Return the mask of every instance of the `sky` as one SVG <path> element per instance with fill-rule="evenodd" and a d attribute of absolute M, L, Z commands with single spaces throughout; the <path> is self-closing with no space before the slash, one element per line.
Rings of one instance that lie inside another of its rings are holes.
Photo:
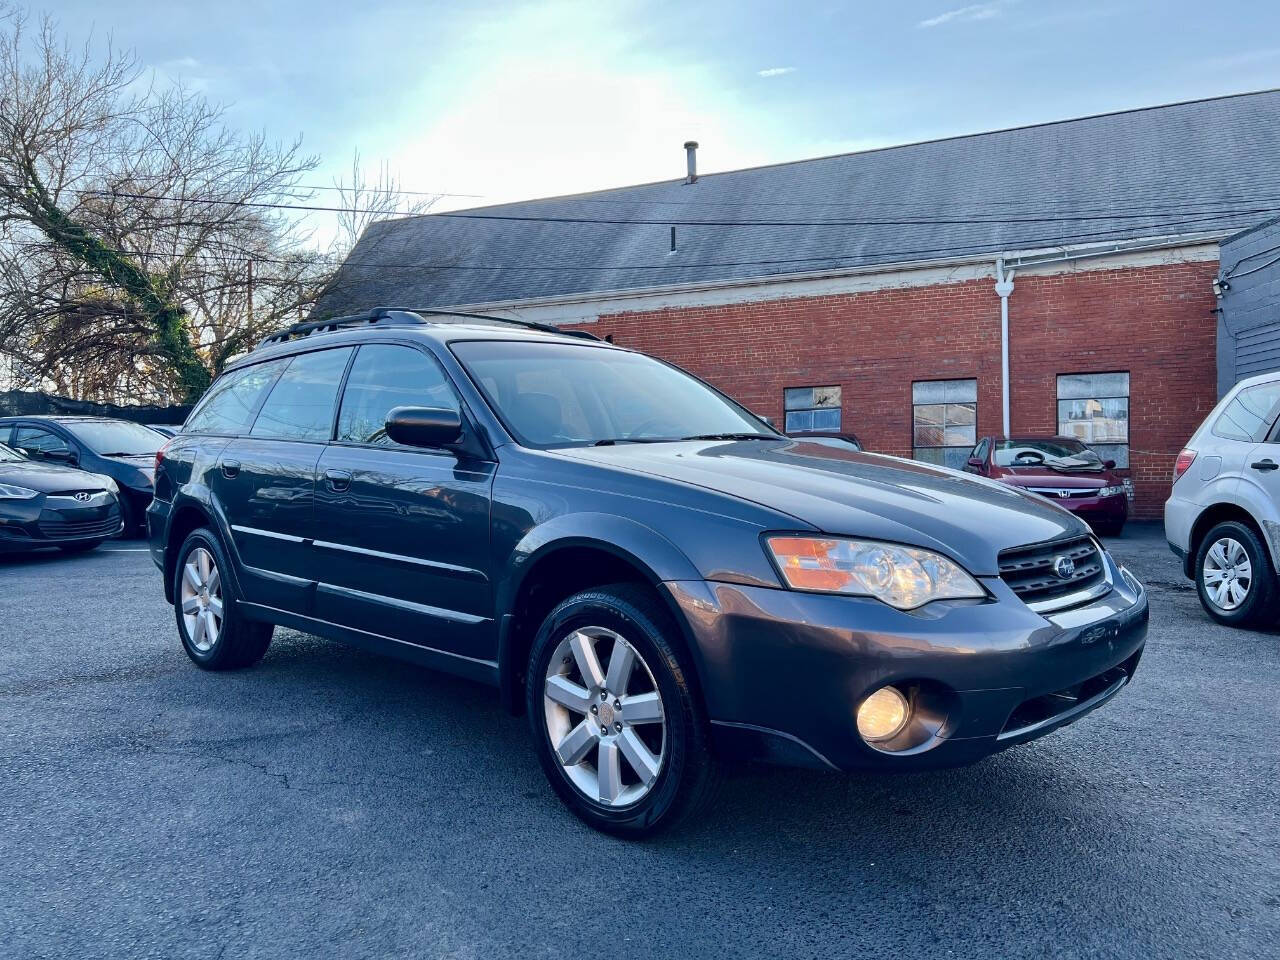
<path fill-rule="evenodd" d="M 1269 0 L 1126 2 L 1122 0 L 910 0 L 844 3 L 756 0 L 599 0 L 595 2 L 410 2 L 111 0 L 51 0 L 30 9 L 53 14 L 71 37 L 132 49 L 161 82 L 181 81 L 228 106 L 228 122 L 287 140 L 299 134 L 323 163 L 308 181 L 326 185 L 349 169 L 353 149 L 370 165 L 386 161 L 405 189 L 444 193 L 434 209 L 442 210 L 680 177 L 684 172 L 684 141 L 699 141 L 699 172 L 724 170 L 1157 104 L 1280 86 L 1280 5 Z"/>

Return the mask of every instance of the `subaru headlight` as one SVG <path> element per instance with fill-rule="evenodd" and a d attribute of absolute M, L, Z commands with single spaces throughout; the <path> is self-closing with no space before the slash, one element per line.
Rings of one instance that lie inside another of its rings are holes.
<path fill-rule="evenodd" d="M 842 538 L 781 535 L 767 538 L 766 543 L 787 586 L 796 590 L 866 596 L 873 597 L 901 610 L 914 609 L 932 601 L 946 599 L 981 599 L 987 594 L 973 577 L 948 558 L 928 550 L 885 543 Z"/>
<path fill-rule="evenodd" d="M 0 499 L 32 499 L 40 495 L 38 491 L 23 487 L 9 484 L 0 483 Z"/>

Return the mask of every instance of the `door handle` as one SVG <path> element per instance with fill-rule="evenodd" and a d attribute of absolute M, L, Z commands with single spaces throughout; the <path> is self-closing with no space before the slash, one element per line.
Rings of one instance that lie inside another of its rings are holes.
<path fill-rule="evenodd" d="M 1250 464 L 1251 468 L 1257 470 L 1265 472 L 1280 469 L 1280 465 L 1268 458 L 1260 461 L 1256 461 Z"/>
<path fill-rule="evenodd" d="M 229 479 L 235 478 L 241 469 L 241 465 L 239 461 L 231 459 L 221 461 L 221 470 L 224 476 Z"/>
<path fill-rule="evenodd" d="M 338 470 L 327 470 L 325 473 L 325 478 L 329 487 L 336 492 L 342 492 L 348 490 L 351 484 L 352 476 L 349 472 Z"/>

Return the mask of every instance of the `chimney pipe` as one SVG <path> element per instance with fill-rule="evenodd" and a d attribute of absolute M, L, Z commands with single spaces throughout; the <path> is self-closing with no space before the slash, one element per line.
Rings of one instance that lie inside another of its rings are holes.
<path fill-rule="evenodd" d="M 692 184 L 697 181 L 696 160 L 696 151 L 699 144 L 695 141 L 689 141 L 684 144 L 687 156 L 687 173 L 686 184 Z"/>

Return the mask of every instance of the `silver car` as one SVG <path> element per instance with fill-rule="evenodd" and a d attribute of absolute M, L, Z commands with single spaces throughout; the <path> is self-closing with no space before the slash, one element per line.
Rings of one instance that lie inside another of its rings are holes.
<path fill-rule="evenodd" d="M 1165 533 L 1171 548 L 1184 562 L 1184 573 L 1195 581 L 1200 601 L 1213 620 L 1232 626 L 1268 626 L 1280 619 L 1280 591 L 1275 574 L 1280 557 L 1280 414 L 1280 373 L 1270 373 L 1239 382 L 1214 408 L 1176 459 L 1172 492 L 1165 506 Z"/>

